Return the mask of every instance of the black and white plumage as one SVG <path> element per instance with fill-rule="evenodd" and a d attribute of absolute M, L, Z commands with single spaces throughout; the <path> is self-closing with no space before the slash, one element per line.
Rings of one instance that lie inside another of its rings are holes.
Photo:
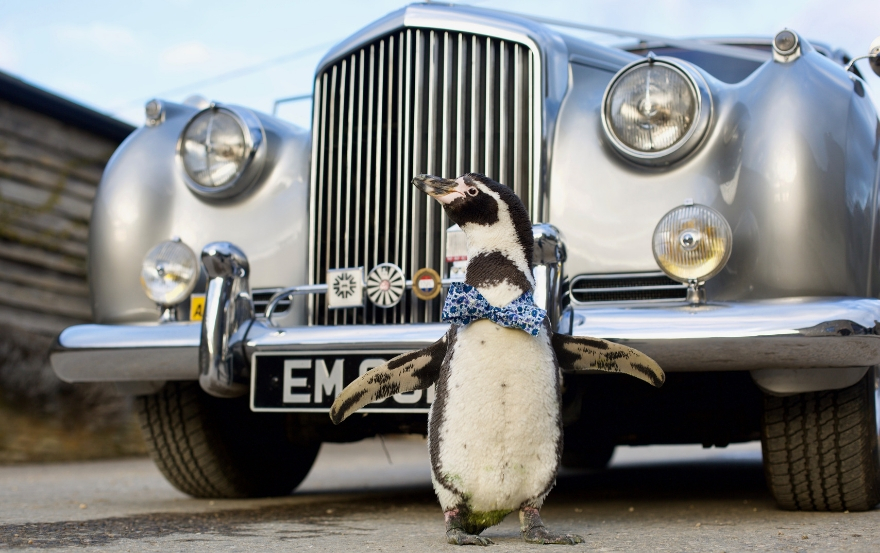
<path fill-rule="evenodd" d="M 664 373 L 654 361 L 634 349 L 598 339 L 553 334 L 548 321 L 537 336 L 481 318 L 461 327 L 453 325 L 442 339 L 425 349 L 397 357 L 363 375 L 344 390 L 331 408 L 331 418 L 337 424 L 361 407 L 396 393 L 436 386 L 428 433 L 434 487 L 445 514 L 449 543 L 487 545 L 492 541 L 478 535 L 482 530 L 500 522 L 508 513 L 519 509 L 524 540 L 537 543 L 582 543 L 581 536 L 551 533 L 544 527 L 538 512 L 555 481 L 562 452 L 561 401 L 561 372 L 602 371 L 629 374 L 658 387 L 664 382 Z M 469 262 L 464 282 L 476 288 L 492 306 L 503 307 L 535 287 L 532 271 L 533 234 L 527 211 L 517 196 L 508 188 L 480 174 L 468 174 L 453 180 L 420 174 L 412 183 L 441 203 L 450 220 L 458 224 L 467 236 Z"/>

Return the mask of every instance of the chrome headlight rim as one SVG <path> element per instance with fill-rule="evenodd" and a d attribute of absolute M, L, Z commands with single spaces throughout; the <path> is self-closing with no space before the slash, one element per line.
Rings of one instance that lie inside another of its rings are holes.
<path fill-rule="evenodd" d="M 699 71 L 688 63 L 680 59 L 668 57 L 655 57 L 650 55 L 643 59 L 637 60 L 623 67 L 610 81 L 603 95 L 601 120 L 605 136 L 617 153 L 626 159 L 641 165 L 654 166 L 671 164 L 681 160 L 695 150 L 707 133 L 713 114 L 713 100 L 708 84 Z M 610 103 L 614 89 L 621 79 L 634 69 L 648 64 L 661 65 L 674 71 L 680 75 L 688 82 L 697 105 L 695 112 L 697 118 L 683 136 L 673 145 L 665 149 L 653 152 L 647 152 L 630 147 L 619 139 L 613 131 L 609 123 L 610 113 Z"/>
<path fill-rule="evenodd" d="M 188 188 L 201 198 L 221 200 L 239 195 L 251 188 L 261 174 L 265 161 L 267 148 L 265 131 L 258 117 L 249 110 L 243 107 L 212 103 L 207 107 L 193 114 L 181 130 L 176 147 L 176 161 L 180 172 Z M 206 186 L 197 182 L 190 176 L 184 163 L 184 138 L 191 125 L 203 114 L 212 111 L 221 112 L 233 118 L 239 124 L 245 143 L 245 152 L 241 168 L 228 182 L 220 186 Z"/>

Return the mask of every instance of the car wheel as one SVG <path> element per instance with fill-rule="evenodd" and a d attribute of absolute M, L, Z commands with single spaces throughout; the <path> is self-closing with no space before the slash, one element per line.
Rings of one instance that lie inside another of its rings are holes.
<path fill-rule="evenodd" d="M 284 417 L 272 414 L 257 414 L 250 411 L 246 398 L 220 399 L 208 395 L 194 382 L 170 382 L 156 394 L 136 398 L 141 427 L 150 455 L 169 482 L 184 493 L 201 498 L 235 498 L 277 496 L 287 495 L 305 478 L 317 455 L 319 444 L 296 446 L 288 441 Z"/>
<path fill-rule="evenodd" d="M 878 434 L 880 430 L 878 385 L 880 373 L 876 367 L 871 369 L 859 383 L 845 389 L 800 394 L 786 397 L 765 396 L 762 441 L 765 475 L 770 489 L 781 508 L 793 510 L 837 511 L 863 511 L 873 508 L 880 500 L 880 457 L 878 453 Z"/>

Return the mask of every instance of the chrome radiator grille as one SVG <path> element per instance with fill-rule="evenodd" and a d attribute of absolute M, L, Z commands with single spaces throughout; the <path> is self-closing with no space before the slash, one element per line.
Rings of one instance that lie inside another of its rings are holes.
<path fill-rule="evenodd" d="M 418 268 L 430 267 L 445 275 L 445 229 L 449 224 L 437 203 L 411 186 L 412 177 L 420 172 L 453 177 L 468 172 L 481 172 L 511 187 L 534 212 L 540 144 L 536 138 L 540 119 L 535 54 L 525 45 L 467 33 L 408 28 L 394 32 L 354 51 L 320 72 L 315 83 L 312 162 L 310 282 L 325 283 L 327 269 L 363 266 L 366 272 L 381 262 L 398 264 L 409 279 Z M 313 297 L 310 304 L 310 324 L 371 324 L 438 321 L 442 297 L 424 303 L 407 292 L 397 306 L 384 310 L 368 303 L 365 309 L 328 310 L 323 296 Z"/>

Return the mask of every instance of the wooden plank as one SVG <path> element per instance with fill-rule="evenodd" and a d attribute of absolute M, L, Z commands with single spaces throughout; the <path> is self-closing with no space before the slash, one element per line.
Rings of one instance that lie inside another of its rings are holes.
<path fill-rule="evenodd" d="M 0 228 L 6 227 L 26 229 L 55 235 L 61 238 L 82 242 L 88 242 L 89 228 L 88 224 L 80 220 L 73 220 L 61 214 L 45 213 L 29 208 L 21 206 L 16 206 L 0 201 Z"/>
<path fill-rule="evenodd" d="M 25 184 L 32 185 L 42 189 L 67 195 L 91 202 L 94 198 L 98 182 L 86 182 L 64 172 L 21 161 L 8 161 L 0 158 L 0 176 Z"/>
<path fill-rule="evenodd" d="M 55 211 L 83 221 L 88 221 L 91 214 L 91 202 L 47 190 L 40 189 L 5 178 L 0 176 L 0 205 L 7 203 L 29 207 L 42 212 L 48 212 Z"/>
<path fill-rule="evenodd" d="M 0 225 L 0 236 L 17 243 L 47 251 L 59 253 L 85 260 L 87 256 L 87 244 L 84 242 L 66 239 L 51 233 L 29 230 L 31 229 L 17 228 L 12 225 Z"/>
<path fill-rule="evenodd" d="M 20 107 L 5 101 L 0 100 L 0 130 L 26 140 L 52 148 L 88 160 L 93 160 L 105 163 L 119 144 L 112 141 L 64 124 L 50 117 Z"/>
<path fill-rule="evenodd" d="M 0 305 L 0 323 L 12 327 L 52 337 L 57 336 L 63 329 L 76 324 L 82 324 L 84 321 L 80 319 L 34 312 L 28 310 L 5 306 Z"/>
<path fill-rule="evenodd" d="M 87 274 L 85 260 L 50 252 L 40 250 L 0 239 L 0 259 L 19 262 L 72 275 L 83 276 Z"/>
<path fill-rule="evenodd" d="M 0 304 L 30 310 L 41 313 L 66 316 L 88 322 L 92 317 L 90 300 L 84 298 L 76 297 L 0 281 Z"/>
<path fill-rule="evenodd" d="M 89 298 L 89 287 L 84 277 L 74 277 L 48 270 L 6 260 L 0 260 L 0 281 L 5 281 L 17 284 L 35 287 L 46 290 L 83 298 Z"/>
<path fill-rule="evenodd" d="M 68 153 L 48 148 L 40 144 L 29 142 L 5 133 L 0 132 L 0 158 L 9 161 L 17 161 L 42 166 L 48 169 L 70 174 L 87 183 L 99 183 L 105 165 L 102 161 L 86 160 Z"/>

